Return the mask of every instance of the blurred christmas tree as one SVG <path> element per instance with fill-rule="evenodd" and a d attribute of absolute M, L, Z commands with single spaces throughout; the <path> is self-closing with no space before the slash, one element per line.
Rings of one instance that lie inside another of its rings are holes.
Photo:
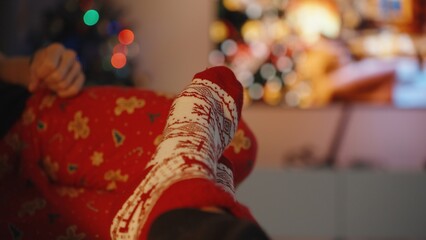
<path fill-rule="evenodd" d="M 59 4 L 53 9 L 46 11 L 44 15 L 45 26 L 42 32 L 41 41 L 36 44 L 43 45 L 53 42 L 61 42 L 63 45 L 76 51 L 81 62 L 86 75 L 86 83 L 89 85 L 133 85 L 131 77 L 132 67 L 132 63 L 131 59 L 136 55 L 139 48 L 137 44 L 134 40 L 134 34 L 129 25 L 122 17 L 122 11 L 115 6 L 111 1 L 106 0 L 102 1 L 86 0 L 68 0 Z"/>

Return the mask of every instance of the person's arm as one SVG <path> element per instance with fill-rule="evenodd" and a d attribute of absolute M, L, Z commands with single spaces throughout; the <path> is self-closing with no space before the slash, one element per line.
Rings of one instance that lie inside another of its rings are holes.
<path fill-rule="evenodd" d="M 7 57 L 0 53 L 0 79 L 8 83 L 20 85 L 24 87 L 28 86 L 30 75 L 29 73 L 30 59 L 29 57 Z"/>
<path fill-rule="evenodd" d="M 0 79 L 6 82 L 20 85 L 26 87 L 29 91 L 33 92 L 40 88 L 48 88 L 56 93 L 61 97 L 70 97 L 76 95 L 81 89 L 85 81 L 85 77 L 80 64 L 74 51 L 66 48 L 60 44 L 54 43 L 35 52 L 32 58 L 28 57 L 10 57 L 0 56 Z"/>

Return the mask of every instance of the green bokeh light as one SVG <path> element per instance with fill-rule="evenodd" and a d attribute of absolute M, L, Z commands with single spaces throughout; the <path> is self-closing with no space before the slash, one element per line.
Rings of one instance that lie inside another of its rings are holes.
<path fill-rule="evenodd" d="M 98 22 L 99 18 L 99 13 L 95 10 L 91 9 L 86 12 L 83 17 L 84 23 L 89 26 L 93 26 L 94 25 Z"/>

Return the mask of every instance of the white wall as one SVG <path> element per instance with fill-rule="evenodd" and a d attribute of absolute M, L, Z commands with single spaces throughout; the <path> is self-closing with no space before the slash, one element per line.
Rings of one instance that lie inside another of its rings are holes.
<path fill-rule="evenodd" d="M 136 39 L 140 45 L 140 53 L 138 57 L 135 78 L 136 85 L 159 91 L 177 93 L 191 80 L 193 75 L 197 72 L 204 69 L 208 66 L 208 54 L 212 46 L 208 34 L 208 28 L 210 23 L 215 17 L 215 7 L 216 1 L 184 0 L 175 1 L 124 0 L 118 3 L 125 5 L 126 12 L 126 16 L 133 25 L 136 35 Z"/>

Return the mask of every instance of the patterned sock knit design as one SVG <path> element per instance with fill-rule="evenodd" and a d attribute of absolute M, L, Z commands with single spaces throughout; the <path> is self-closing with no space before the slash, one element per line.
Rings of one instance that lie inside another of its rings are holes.
<path fill-rule="evenodd" d="M 230 142 L 236 130 L 241 113 L 242 101 L 242 87 L 230 70 L 224 67 L 213 67 L 195 75 L 190 85 L 180 93 L 172 105 L 164 132 L 164 137 L 152 159 L 145 170 L 146 176 L 127 200 L 115 217 L 111 229 L 111 235 L 113 239 L 137 239 L 153 208 L 163 192 L 175 183 L 189 179 L 202 178 L 217 182 L 224 190 L 233 193 L 232 173 L 226 165 L 218 162 L 225 148 Z"/>

